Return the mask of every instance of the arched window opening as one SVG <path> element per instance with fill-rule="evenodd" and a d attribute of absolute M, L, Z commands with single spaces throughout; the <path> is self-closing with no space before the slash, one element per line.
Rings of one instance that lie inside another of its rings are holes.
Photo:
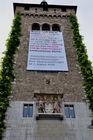
<path fill-rule="evenodd" d="M 52 15 L 49 15 L 49 17 L 52 17 Z"/>
<path fill-rule="evenodd" d="M 52 26 L 52 30 L 55 31 L 60 31 L 60 29 L 59 25 L 55 24 Z"/>
<path fill-rule="evenodd" d="M 61 17 L 61 15 L 58 15 L 58 17 Z"/>
<path fill-rule="evenodd" d="M 47 17 L 47 15 L 43 15 L 46 17 Z"/>
<path fill-rule="evenodd" d="M 35 16 L 38 16 L 38 14 L 35 14 Z"/>
<path fill-rule="evenodd" d="M 46 31 L 47 29 L 49 31 L 50 30 L 50 26 L 47 24 L 43 24 L 42 26 L 42 30 Z"/>
<path fill-rule="evenodd" d="M 42 16 L 44 15 L 40 14 L 41 17 L 44 17 Z"/>
<path fill-rule="evenodd" d="M 38 23 L 34 23 L 32 26 L 32 30 L 40 30 L 40 25 Z"/>
<path fill-rule="evenodd" d="M 57 17 L 55 14 L 53 17 Z"/>

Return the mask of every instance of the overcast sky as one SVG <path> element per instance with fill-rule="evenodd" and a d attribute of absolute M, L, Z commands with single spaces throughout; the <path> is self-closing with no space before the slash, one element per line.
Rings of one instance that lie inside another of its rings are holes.
<path fill-rule="evenodd" d="M 90 60 L 93 62 L 93 0 L 47 0 L 48 4 L 65 5 L 76 5 L 78 6 L 77 13 L 78 20 L 80 27 L 80 32 L 83 37 L 84 35 L 84 41 L 83 41 L 85 44 L 87 48 L 88 55 Z M 40 4 L 41 0 L 1 0 L 0 7 L 0 58 L 2 55 L 2 51 L 6 50 L 5 49 L 5 46 L 6 40 L 8 37 L 9 32 L 10 32 L 12 21 L 14 17 L 13 6 L 13 2 L 21 2 L 19 3 L 25 2 L 29 3 L 33 3 L 37 4 L 36 3 Z"/>

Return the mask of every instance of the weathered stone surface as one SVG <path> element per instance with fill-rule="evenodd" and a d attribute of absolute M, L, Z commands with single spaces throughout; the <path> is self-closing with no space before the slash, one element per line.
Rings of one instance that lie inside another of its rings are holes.
<path fill-rule="evenodd" d="M 91 113 L 89 112 L 85 97 L 85 92 L 83 84 L 83 80 L 81 74 L 79 66 L 77 64 L 77 57 L 76 50 L 73 46 L 74 42 L 73 41 L 73 36 L 70 23 L 69 18 L 70 13 L 75 13 L 74 9 L 67 8 L 67 12 L 62 12 L 60 8 L 49 8 L 47 12 L 42 10 L 43 8 L 32 7 L 28 10 L 24 10 L 24 7 L 20 7 L 15 8 L 21 10 L 22 22 L 22 35 L 20 39 L 20 44 L 18 50 L 15 55 L 15 66 L 14 64 L 15 76 L 16 78 L 12 84 L 12 91 L 13 95 L 10 98 L 11 102 L 6 115 L 7 123 L 6 122 L 7 128 L 5 132 L 3 140 L 60 140 L 93 140 L 93 130 L 88 127 L 90 125 L 91 117 Z M 60 29 L 63 33 L 64 42 L 67 60 L 69 71 L 67 72 L 61 71 L 63 72 L 56 72 L 54 73 L 48 72 L 28 71 L 27 68 L 28 50 L 29 44 L 29 35 L 32 28 L 33 23 L 40 23 L 40 31 L 44 23 L 48 23 L 51 31 L 53 24 L 60 24 Z M 23 117 L 23 108 L 24 104 L 33 104 L 33 117 Z M 73 105 L 75 112 L 75 118 L 66 118 L 65 114 L 64 105 Z M 35 120 L 40 114 L 38 113 L 43 113 L 43 118 L 45 112 L 46 117 L 55 117 L 52 115 L 56 115 L 57 120 L 52 119 L 50 120 L 45 119 L 43 120 Z M 43 112 L 41 106 L 40 102 L 41 100 L 44 104 Z M 57 96 L 57 99 L 53 98 Z M 62 117 L 59 119 L 57 118 Z M 53 10 L 56 9 L 56 11 Z"/>
<path fill-rule="evenodd" d="M 88 128 L 89 124 L 90 124 L 91 118 L 90 116 L 91 114 L 88 109 L 88 105 L 86 103 L 74 102 L 62 102 L 62 113 L 64 117 L 64 119 L 62 120 L 56 119 L 58 120 L 44 120 L 36 120 L 36 104 L 35 102 L 17 101 L 12 101 L 8 110 L 7 117 L 7 129 L 5 133 L 4 134 L 5 138 L 2 140 L 45 140 L 57 140 L 55 139 L 62 140 L 92 140 L 93 138 L 93 129 Z M 67 104 L 72 104 L 74 105 L 75 113 L 75 118 L 67 118 L 65 117 L 64 106 Z M 23 106 L 24 102 L 26 104 L 32 103 L 33 105 L 33 117 L 29 118 L 30 117 L 23 117 Z"/>
<path fill-rule="evenodd" d="M 76 54 L 76 50 L 73 46 L 73 41 L 72 36 L 73 36 L 71 28 L 71 23 L 70 25 L 69 17 L 47 17 L 45 16 L 41 17 L 40 14 L 53 15 L 51 16 L 55 15 L 54 9 L 50 8 L 48 12 L 44 11 L 43 12 L 41 7 L 41 9 L 38 9 L 38 15 L 40 16 L 35 16 L 35 8 L 31 8 L 30 10 L 26 11 L 25 11 L 23 7 L 21 8 L 18 7 L 18 9 L 20 9 L 22 13 L 26 14 L 27 15 L 22 15 L 22 37 L 20 38 L 21 42 L 19 48 L 20 49 L 16 52 L 15 59 L 16 63 L 15 64 L 15 68 L 16 84 L 13 84 L 12 88 L 13 94 L 13 100 L 18 100 L 23 101 L 21 100 L 29 101 L 33 100 L 33 97 L 36 90 L 39 93 L 58 93 L 63 94 L 63 100 L 66 101 L 82 101 L 82 97 L 86 96 L 85 95 L 82 88 L 83 84 L 83 81 L 80 73 L 78 73 L 80 68 L 76 67 L 77 62 L 76 61 L 77 56 Z M 69 71 L 67 72 L 49 73 L 45 73 L 34 71 L 28 71 L 26 70 L 27 66 L 28 53 L 29 41 L 29 34 L 31 27 L 31 25 L 34 23 L 38 23 L 42 26 L 43 23 L 48 23 L 50 26 L 54 24 L 54 23 L 59 24 L 62 29 L 65 47 L 66 52 L 67 60 Z M 74 10 L 67 9 L 67 12 L 61 12 L 61 9 L 57 9 L 56 11 L 56 15 L 58 14 L 62 16 L 65 15 L 65 16 L 71 14 L 69 13 L 74 12 Z M 48 85 L 46 82 L 47 78 L 50 82 Z M 34 16 L 28 16 L 28 14 L 34 14 Z"/>

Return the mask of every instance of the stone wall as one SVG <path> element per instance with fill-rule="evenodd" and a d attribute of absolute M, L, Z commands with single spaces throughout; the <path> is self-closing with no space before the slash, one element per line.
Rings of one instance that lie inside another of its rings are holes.
<path fill-rule="evenodd" d="M 88 107 L 86 103 L 74 102 L 62 102 L 62 111 L 64 118 L 63 120 L 36 120 L 36 106 L 35 102 L 17 101 L 13 101 L 15 102 L 11 102 L 10 106 L 7 113 L 7 128 L 5 133 L 4 134 L 4 139 L 2 140 L 51 140 L 57 140 L 55 139 L 62 140 L 92 140 L 93 138 L 93 129 L 90 129 L 89 126 L 91 118 L 91 114 L 88 109 Z M 23 104 L 25 103 L 27 104 L 32 103 L 33 105 L 33 117 L 28 118 L 23 117 Z M 64 106 L 66 104 L 72 104 L 74 105 L 75 113 L 75 118 L 67 118 L 65 117 Z"/>
<path fill-rule="evenodd" d="M 26 101 L 33 101 L 34 92 L 35 93 L 54 93 L 63 94 L 63 101 L 73 101 L 80 102 L 84 101 L 81 99 L 85 98 L 85 95 L 83 87 L 83 83 L 82 79 L 76 59 L 77 59 L 76 50 L 73 46 L 73 40 L 72 36 L 73 36 L 69 19 L 69 14 L 75 11 L 73 10 L 67 9 L 67 12 L 61 12 L 61 9 L 57 9 L 56 14 L 57 15 L 61 15 L 61 17 L 54 17 L 53 15 L 55 15 L 54 9 L 50 8 L 48 12 L 44 11 L 43 13 L 42 9 L 40 9 L 38 11 L 38 16 L 35 15 L 35 7 L 30 9 L 31 10 L 24 10 L 24 7 L 16 8 L 21 10 L 22 20 L 22 37 L 20 38 L 21 42 L 18 51 L 16 52 L 15 59 L 15 76 L 16 78 L 14 82 L 13 83 L 12 89 L 13 95 L 13 100 L 21 101 L 25 100 Z M 55 73 L 31 71 L 27 71 L 27 64 L 28 52 L 29 42 L 29 38 L 31 27 L 31 25 L 34 23 L 38 23 L 42 26 L 43 23 L 48 23 L 51 27 L 53 23 L 54 24 L 59 24 L 63 33 L 64 42 L 67 60 L 69 71 L 67 72 L 55 72 Z M 47 84 L 47 80 L 51 81 L 49 82 L 51 83 Z M 49 15 L 52 15 L 52 16 L 53 17 L 49 17 Z M 42 12 L 43 16 L 40 16 Z M 45 13 L 48 16 L 44 16 Z"/>
<path fill-rule="evenodd" d="M 4 136 L 3 140 L 58 140 L 93 140 L 93 129 L 90 129 L 91 113 L 88 109 L 88 106 L 85 99 L 85 93 L 81 73 L 78 65 L 77 64 L 77 60 L 76 50 L 73 46 L 74 42 L 73 41 L 73 35 L 69 18 L 70 13 L 75 13 L 74 9 L 70 9 L 68 8 L 66 12 L 62 12 L 60 8 L 58 10 L 56 7 L 56 14 L 54 9 L 50 8 L 46 13 L 42 8 L 38 8 L 36 13 L 36 7 L 31 8 L 28 10 L 24 10 L 24 7 L 16 7 L 21 10 L 22 22 L 22 35 L 20 38 L 20 44 L 18 50 L 15 55 L 15 61 L 14 70 L 16 78 L 12 84 L 12 95 L 10 103 L 10 107 L 8 109 L 6 116 L 6 125 L 7 127 Z M 41 28 L 44 23 L 48 23 L 51 28 L 53 24 L 59 24 L 61 30 L 63 34 L 65 48 L 67 60 L 69 71 L 65 72 L 64 71 L 60 72 L 51 72 L 29 71 L 27 69 L 28 50 L 29 46 L 29 38 L 31 27 L 33 23 L 39 23 Z M 63 116 L 63 120 L 58 119 L 54 120 L 54 119 L 49 120 L 49 118 L 42 120 L 36 120 L 37 114 L 42 113 L 45 115 L 50 115 L 52 111 L 52 116 L 55 115 L 57 116 L 58 114 Z M 66 118 L 64 109 L 65 105 L 73 105 L 75 113 L 75 118 Z M 24 104 L 29 104 L 33 106 L 33 117 L 23 117 L 23 110 Z M 41 111 L 41 103 L 43 103 L 45 108 Z M 55 112 L 55 102 L 57 106 Z M 50 106 L 50 110 L 45 111 Z"/>

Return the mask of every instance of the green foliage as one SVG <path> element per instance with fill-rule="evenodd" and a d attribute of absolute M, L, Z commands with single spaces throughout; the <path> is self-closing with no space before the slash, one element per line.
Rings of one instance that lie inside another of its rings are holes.
<path fill-rule="evenodd" d="M 73 34 L 74 44 L 76 48 L 78 57 L 78 63 L 80 67 L 82 74 L 82 75 L 84 79 L 84 83 L 87 99 L 88 97 L 89 103 L 89 110 L 90 108 L 93 113 L 93 70 L 91 64 L 91 63 L 88 59 L 86 47 L 83 43 L 82 40 L 83 40 L 82 37 L 79 32 L 79 26 L 76 15 L 72 14 L 70 16 L 70 21 L 72 25 Z M 93 119 L 92 121 L 92 126 L 93 124 Z"/>
<path fill-rule="evenodd" d="M 9 97 L 11 94 L 11 85 L 15 77 L 14 76 L 14 70 L 13 66 L 14 62 L 14 55 L 20 42 L 19 38 L 21 35 L 21 19 L 20 12 L 19 10 L 16 14 L 14 19 L 13 22 L 11 31 L 7 40 L 6 47 L 6 51 L 4 52 L 5 56 L 4 57 L 1 65 L 0 76 L 0 140 L 2 139 L 2 134 L 5 128 L 5 121 L 4 123 L 5 118 L 5 114 L 7 110 L 7 108 L 9 105 Z"/>

